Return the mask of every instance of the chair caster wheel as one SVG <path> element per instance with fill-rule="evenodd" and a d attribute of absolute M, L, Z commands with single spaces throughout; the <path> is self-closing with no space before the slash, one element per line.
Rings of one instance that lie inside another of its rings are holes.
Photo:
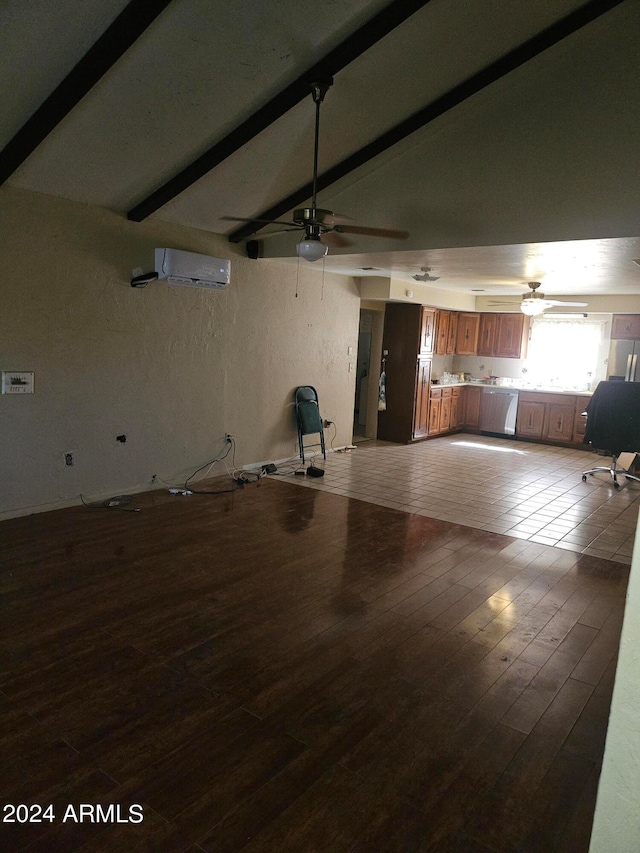
<path fill-rule="evenodd" d="M 584 474 L 582 476 L 582 481 L 585 482 L 586 482 L 587 478 L 587 476 L 588 475 Z"/>
<path fill-rule="evenodd" d="M 617 481 L 613 483 L 614 489 L 619 490 L 621 486 L 620 487 L 620 483 L 618 483 Z"/>

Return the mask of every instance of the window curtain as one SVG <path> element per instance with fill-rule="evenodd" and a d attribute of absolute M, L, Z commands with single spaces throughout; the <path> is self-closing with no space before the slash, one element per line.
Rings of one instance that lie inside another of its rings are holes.
<path fill-rule="evenodd" d="M 528 379 L 535 383 L 585 390 L 590 387 L 596 370 L 599 349 L 602 342 L 606 321 L 601 319 L 581 318 L 558 318 L 540 317 L 533 319 L 527 361 Z"/>

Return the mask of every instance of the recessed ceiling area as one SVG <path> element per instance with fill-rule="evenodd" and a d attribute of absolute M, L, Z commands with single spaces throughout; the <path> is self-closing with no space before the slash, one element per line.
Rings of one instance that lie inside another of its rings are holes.
<path fill-rule="evenodd" d="M 429 274 L 439 278 L 429 287 L 481 295 L 518 295 L 526 290 L 526 281 L 540 281 L 545 294 L 553 295 L 640 294 L 640 265 L 633 260 L 640 258 L 640 238 L 610 239 L 556 242 L 550 243 L 439 249 L 424 251 L 369 253 L 354 255 L 328 255 L 321 263 L 327 271 L 354 276 L 378 276 L 412 282 L 412 275 L 421 274 L 422 268 L 429 268 Z M 298 258 L 279 258 L 281 262 L 298 264 Z"/>

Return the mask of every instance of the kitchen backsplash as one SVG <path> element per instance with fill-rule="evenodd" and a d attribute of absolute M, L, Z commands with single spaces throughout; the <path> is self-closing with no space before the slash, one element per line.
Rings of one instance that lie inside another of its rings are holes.
<path fill-rule="evenodd" d="M 452 373 L 469 373 L 473 379 L 480 379 L 490 376 L 496 376 L 515 379 L 522 379 L 527 375 L 522 372 L 525 363 L 524 359 L 466 356 L 453 356 Z"/>

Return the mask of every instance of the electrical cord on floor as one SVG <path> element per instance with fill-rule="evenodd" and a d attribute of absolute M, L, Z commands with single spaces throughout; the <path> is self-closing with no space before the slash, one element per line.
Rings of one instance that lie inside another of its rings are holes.
<path fill-rule="evenodd" d="M 215 464 L 226 459 L 230 452 L 233 452 L 232 459 L 235 459 L 235 441 L 232 435 L 226 439 L 226 452 L 220 456 L 211 461 L 206 463 L 197 469 L 185 480 L 184 487 L 185 491 L 189 489 L 189 483 L 195 476 L 206 468 L 207 470 L 201 479 L 205 479 Z"/>
<path fill-rule="evenodd" d="M 280 467 L 275 471 L 270 473 L 269 476 L 281 476 L 281 477 L 294 475 L 297 470 L 303 469 L 304 464 L 297 453 L 293 456 L 284 460 L 278 464 L 288 466 L 287 468 Z"/>
<path fill-rule="evenodd" d="M 335 422 L 329 422 L 331 423 L 329 424 L 333 426 L 333 435 L 330 440 L 330 444 L 331 450 L 335 452 L 335 449 L 333 445 L 335 439 L 337 434 L 337 427 Z"/>
<path fill-rule="evenodd" d="M 234 492 L 242 485 L 233 476 L 224 460 L 232 453 L 232 464 L 235 469 L 235 440 L 232 435 L 228 435 L 226 452 L 209 463 L 207 463 L 199 468 L 185 480 L 184 489 L 194 494 L 205 495 L 210 495 L 225 494 Z M 199 490 L 189 486 L 189 482 L 201 471 L 207 468 L 206 474 L 200 479 L 205 479 L 215 464 L 222 461 L 224 463 L 224 467 L 232 482 L 231 488 Z"/>
<path fill-rule="evenodd" d="M 88 503 L 80 493 L 80 499 L 82 503 L 86 508 L 93 509 L 119 510 L 129 512 L 139 512 L 141 508 L 129 508 L 129 504 L 133 502 L 133 496 L 129 495 L 119 495 L 94 503 Z"/>

